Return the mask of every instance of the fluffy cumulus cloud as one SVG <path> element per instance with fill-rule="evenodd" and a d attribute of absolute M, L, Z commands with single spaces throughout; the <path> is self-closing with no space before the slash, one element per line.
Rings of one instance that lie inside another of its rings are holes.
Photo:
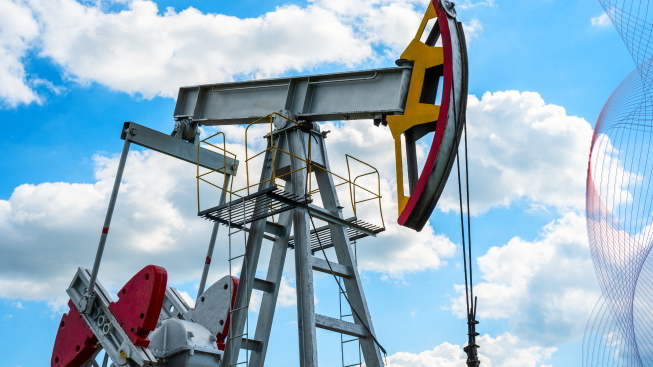
<path fill-rule="evenodd" d="M 44 183 L 36 185 L 25 184 L 16 188 L 8 200 L 0 200 L 0 297 L 41 300 L 51 300 L 54 308 L 62 305 L 61 298 L 65 298 L 65 290 L 77 266 L 91 267 L 119 157 L 95 156 L 95 180 L 91 183 Z M 167 268 L 170 283 L 175 284 L 195 281 L 199 278 L 212 225 L 196 216 L 195 166 L 149 151 L 132 151 L 129 156 L 112 223 L 99 277 L 107 289 L 117 289 L 142 267 L 151 263 Z M 369 121 L 363 121 L 358 126 L 329 124 L 322 127 L 332 131 L 328 138 L 334 170 L 345 176 L 344 153 L 350 153 L 378 167 L 383 172 L 381 190 L 387 230 L 369 246 L 361 239 L 359 246 L 360 268 L 399 277 L 405 273 L 441 267 L 455 252 L 455 245 L 444 236 L 435 235 L 429 226 L 419 233 L 397 226 L 393 219 L 396 213 L 391 149 L 369 150 L 370 136 L 377 135 L 381 143 L 392 146 L 390 135 L 384 128 L 376 127 Z M 226 266 L 227 242 L 224 227 L 221 228 L 210 278 L 216 280 L 228 272 Z M 360 205 L 358 214 L 361 219 L 380 224 L 378 204 Z M 290 306 L 295 303 L 294 289 L 288 280 L 283 280 L 280 304 Z M 217 190 L 206 187 L 202 188 L 202 205 L 208 205 L 204 198 L 218 197 Z M 242 157 L 245 146 L 236 139 L 228 147 Z M 339 194 L 343 205 L 351 212 L 347 189 Z M 269 255 L 264 252 L 261 257 L 259 270 L 264 269 Z M 234 187 L 244 186 L 244 174 L 242 170 Z M 242 248 L 242 239 L 238 235 L 233 242 L 234 247 Z M 253 132 L 251 136 L 263 136 L 262 132 Z M 261 149 L 258 142 L 249 149 Z M 258 171 L 254 163 L 249 172 Z"/>
<path fill-rule="evenodd" d="M 0 259 L 0 296 L 8 298 L 49 299 L 64 296 L 66 287 L 78 266 L 91 267 L 117 165 L 117 157 L 96 156 L 95 183 L 79 184 L 58 182 L 35 185 L 22 185 L 16 188 L 9 199 L 0 201 L 0 248 L 3 255 Z M 117 289 L 142 267 L 151 263 L 166 267 L 171 282 L 182 282 L 197 278 L 210 231 L 210 223 L 190 219 L 194 216 L 193 167 L 150 152 L 131 152 L 126 170 L 101 269 L 100 279 L 108 289 Z"/>
<path fill-rule="evenodd" d="M 478 343 L 483 346 L 478 355 L 482 366 L 495 367 L 546 367 L 545 363 L 557 349 L 537 346 L 527 346 L 517 337 L 508 333 L 493 338 L 486 334 L 478 338 Z M 416 354 L 404 352 L 399 352 L 388 357 L 388 367 L 452 367 L 465 366 L 466 356 L 461 346 L 445 342 L 430 350 Z"/>
<path fill-rule="evenodd" d="M 508 319 L 514 331 L 519 335 L 533 341 L 550 345 L 573 339 L 582 335 L 587 318 L 599 295 L 599 291 L 590 257 L 584 216 L 569 211 L 561 218 L 550 223 L 543 228 L 539 237 L 533 241 L 526 241 L 516 236 L 502 246 L 491 247 L 486 254 L 477 259 L 481 280 L 474 288 L 474 295 L 478 297 L 480 319 Z M 464 286 L 456 286 L 459 297 L 452 300 L 452 310 L 462 318 L 465 314 Z"/>
<path fill-rule="evenodd" d="M 603 28 L 608 27 L 611 25 L 611 21 L 609 15 L 606 13 L 602 13 L 602 14 L 591 18 L 590 21 L 591 25 L 595 27 Z"/>
<path fill-rule="evenodd" d="M 479 7 L 496 7 L 498 6 L 495 1 L 496 0 L 484 0 L 476 1 L 468 0 L 464 0 L 456 3 L 459 8 L 464 10 Z"/>
<path fill-rule="evenodd" d="M 347 68 L 375 65 L 381 61 L 394 60 L 413 37 L 423 14 L 425 2 L 421 0 L 401 0 L 311 1 L 305 6 L 284 5 L 257 17 L 246 18 L 202 12 L 192 7 L 177 12 L 172 8 L 160 9 L 155 2 L 148 0 L 134 0 L 115 2 L 109 7 L 104 1 L 80 2 L 73 0 L 1 0 L 0 8 L 0 99 L 12 107 L 20 103 L 41 102 L 42 98 L 32 89 L 41 85 L 56 94 L 62 88 L 35 76 L 28 79 L 23 59 L 30 48 L 38 56 L 46 58 L 62 69 L 64 78 L 79 84 L 98 83 L 114 90 L 146 98 L 157 96 L 175 97 L 179 86 L 213 82 L 224 82 L 242 78 L 268 78 L 294 71 L 300 72 L 321 66 L 335 64 Z M 477 19 L 466 24 L 469 39 L 477 36 L 481 27 Z"/>
<path fill-rule="evenodd" d="M 14 107 L 19 104 L 26 104 L 34 102 L 41 102 L 40 98 L 30 86 L 22 59 L 26 56 L 28 50 L 39 34 L 39 27 L 33 15 L 32 10 L 21 1 L 9 0 L 0 0 L 0 102 L 10 107 Z"/>
<path fill-rule="evenodd" d="M 344 154 L 349 154 L 372 165 L 381 173 L 380 180 L 383 214 L 386 231 L 380 234 L 374 243 L 367 243 L 365 239 L 359 241 L 358 251 L 360 258 L 358 262 L 360 268 L 384 273 L 394 277 L 400 277 L 405 273 L 437 268 L 446 264 L 446 260 L 455 254 L 455 244 L 445 236 L 436 233 L 431 225 L 427 224 L 420 233 L 399 226 L 395 219 L 397 214 L 395 164 L 392 136 L 386 128 L 374 126 L 370 121 L 358 121 L 346 124 L 328 123 L 322 124 L 322 131 L 330 130 L 327 139 L 330 163 L 337 172 L 345 172 L 347 165 Z M 357 205 L 357 218 L 380 226 L 381 218 L 378 209 L 378 202 L 374 200 Z M 339 191 L 341 205 L 345 206 L 345 213 L 352 215 L 350 195 L 345 185 Z M 369 171 L 369 167 L 350 161 L 352 177 Z M 362 185 L 375 191 L 377 183 L 375 176 L 368 176 L 366 180 L 359 181 Z M 418 159 L 423 160 L 427 154 L 426 146 L 419 146 Z M 359 189 L 357 195 L 366 194 Z M 358 196 L 357 201 L 365 198 Z"/>
<path fill-rule="evenodd" d="M 470 184 L 471 208 L 473 214 L 481 214 L 494 207 L 507 206 L 518 200 L 524 200 L 535 207 L 554 208 L 562 212 L 569 209 L 583 210 L 585 205 L 585 183 L 588 157 L 592 134 L 592 126 L 582 118 L 567 115 L 563 107 L 546 103 L 537 92 L 504 91 L 484 94 L 480 99 L 475 96 L 469 96 L 467 109 Z M 442 211 L 457 210 L 458 204 L 457 180 L 450 180 L 438 205 Z"/>

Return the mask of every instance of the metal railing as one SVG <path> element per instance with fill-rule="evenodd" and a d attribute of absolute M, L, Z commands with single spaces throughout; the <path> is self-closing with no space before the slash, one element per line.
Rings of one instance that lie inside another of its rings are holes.
<path fill-rule="evenodd" d="M 232 200 L 234 196 L 240 198 L 250 195 L 253 187 L 266 183 L 271 182 L 275 185 L 284 188 L 283 184 L 276 181 L 297 172 L 307 169 L 307 192 L 309 196 L 319 193 L 319 188 L 313 189 L 311 173 L 320 170 L 326 172 L 339 182 L 333 184 L 336 188 L 347 184 L 352 211 L 357 217 L 357 206 L 363 202 L 378 200 L 381 227 L 385 228 L 381 201 L 382 197 L 380 189 L 380 174 L 376 168 L 365 162 L 346 153 L 347 177 L 338 174 L 314 162 L 312 158 L 313 139 L 308 138 L 307 158 L 304 159 L 281 148 L 275 144 L 281 134 L 288 130 L 301 127 L 300 123 L 276 112 L 251 122 L 245 129 L 244 153 L 245 175 L 245 187 L 233 189 L 233 179 L 229 187 L 222 187 L 206 179 L 207 175 L 214 173 L 226 173 L 227 155 L 231 156 L 236 160 L 236 154 L 226 149 L 226 135 L 222 132 L 217 132 L 204 139 L 200 140 L 197 146 L 197 197 L 198 213 L 200 209 L 200 181 L 207 183 L 221 190 L 225 190 L 229 195 L 228 201 Z M 225 160 L 224 167 L 212 169 L 200 174 L 199 158 L 201 144 L 203 144 L 224 152 Z M 275 150 L 270 154 L 272 173 L 271 177 L 262 181 L 251 182 L 249 169 L 252 161 L 267 152 Z M 267 148 L 250 156 L 248 138 L 251 126 L 266 124 L 269 126 Z M 301 162 L 299 168 L 278 174 L 276 165 L 279 158 L 282 154 Z M 372 190 L 361 185 L 357 180 L 371 175 L 376 175 L 376 191 Z M 352 177 L 352 165 L 349 161 L 354 161 L 372 169 Z M 289 122 L 291 126 L 275 131 L 273 120 L 274 115 L 282 118 Z M 218 136 L 222 136 L 222 147 L 208 141 Z M 319 132 L 309 129 L 308 134 L 313 135 L 320 135 Z M 357 191 L 363 193 L 366 197 L 357 199 Z"/>

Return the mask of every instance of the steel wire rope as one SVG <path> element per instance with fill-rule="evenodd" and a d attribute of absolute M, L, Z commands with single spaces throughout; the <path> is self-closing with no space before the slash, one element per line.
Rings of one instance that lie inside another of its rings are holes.
<path fill-rule="evenodd" d="M 459 197 L 461 225 L 461 237 L 463 253 L 466 304 L 467 308 L 466 313 L 468 328 L 468 344 L 467 348 L 472 348 L 465 352 L 468 357 L 467 364 L 470 366 L 479 365 L 475 340 L 476 334 L 475 328 L 476 322 L 476 300 L 473 296 L 472 273 L 471 234 L 471 222 L 469 192 L 468 159 L 466 124 L 466 119 L 463 119 L 462 123 L 465 135 L 464 145 L 465 149 L 465 173 L 468 228 L 468 235 L 469 277 L 469 300 L 468 296 L 467 269 L 465 251 L 465 232 L 463 208 L 462 197 L 462 189 L 460 171 L 459 139 L 456 142 L 456 155 Z M 456 113 L 455 83 L 452 83 L 452 93 L 451 95 L 453 107 L 454 127 L 454 132 L 458 132 L 458 117 Z M 462 111 L 464 117 L 466 112 Z"/>

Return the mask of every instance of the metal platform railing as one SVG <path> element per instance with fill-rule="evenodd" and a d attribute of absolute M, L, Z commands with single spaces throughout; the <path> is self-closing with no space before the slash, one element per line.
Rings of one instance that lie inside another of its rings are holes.
<path fill-rule="evenodd" d="M 381 201 L 382 197 L 380 190 L 380 175 L 377 169 L 371 165 L 350 155 L 344 154 L 348 173 L 345 177 L 329 170 L 312 160 L 313 139 L 308 139 L 308 150 L 307 159 L 301 158 L 273 144 L 277 135 L 290 128 L 298 128 L 310 134 L 320 134 L 303 124 L 278 113 L 274 113 L 251 122 L 245 129 L 245 187 L 234 189 L 232 179 L 229 187 L 217 185 L 206 178 L 213 173 L 224 173 L 227 165 L 227 155 L 235 157 L 237 156 L 226 149 L 226 135 L 222 132 L 218 132 L 198 141 L 197 160 L 199 163 L 200 145 L 207 145 L 224 153 L 226 166 L 201 173 L 198 162 L 196 172 L 198 216 L 227 225 L 230 210 L 238 214 L 231 213 L 231 218 L 245 218 L 231 223 L 235 227 L 242 226 L 253 221 L 278 214 L 299 205 L 310 203 L 310 197 L 314 194 L 319 193 L 319 189 L 312 189 L 311 173 L 317 170 L 322 170 L 328 173 L 338 182 L 333 184 L 336 188 L 344 185 L 348 185 L 351 208 L 356 217 L 359 204 L 371 201 L 378 201 L 380 226 L 358 220 L 352 223 L 368 227 L 376 233 L 385 230 Z M 227 202 L 231 205 L 224 204 L 204 210 L 200 209 L 200 181 L 224 191 L 228 194 Z M 271 178 L 258 182 L 251 182 L 249 171 L 251 161 L 273 149 L 277 154 L 271 154 L 272 160 L 271 164 L 272 172 Z M 307 186 L 308 198 L 298 198 L 283 192 L 283 180 L 288 178 L 290 174 L 307 169 Z M 267 148 L 251 156 L 248 147 L 248 132 L 253 125 L 267 124 L 270 128 L 266 136 L 269 141 Z M 302 161 L 301 168 L 279 173 L 276 169 L 278 154 L 285 155 L 292 159 Z M 360 185 L 359 180 L 371 175 L 376 176 L 376 191 Z M 290 127 L 274 130 L 273 116 L 281 117 L 290 123 Z M 351 175 L 354 161 L 370 169 L 355 176 Z M 350 239 L 366 237 L 354 229 L 350 229 Z M 268 183 L 269 188 L 252 193 L 252 188 Z M 218 136 L 222 137 L 222 147 L 210 141 Z M 265 208 L 258 203 L 255 208 L 253 202 L 260 203 L 263 199 Z"/>

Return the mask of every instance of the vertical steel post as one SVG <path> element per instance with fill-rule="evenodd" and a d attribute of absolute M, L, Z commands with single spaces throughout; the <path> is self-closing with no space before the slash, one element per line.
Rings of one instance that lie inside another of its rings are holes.
<path fill-rule="evenodd" d="M 314 288 L 313 279 L 310 228 L 310 221 L 307 212 L 297 209 L 293 209 L 293 226 L 295 241 L 295 258 L 298 328 L 300 367 L 317 367 L 317 344 L 315 320 Z M 301 159 L 291 159 L 291 181 L 295 192 L 298 197 L 303 197 L 307 194 L 308 181 L 310 177 L 308 173 L 308 164 L 304 160 L 310 157 L 307 153 L 307 148 L 303 143 L 305 133 L 297 129 L 289 133 L 289 145 L 290 153 Z"/>
<path fill-rule="evenodd" d="M 204 267 L 199 286 L 198 292 L 196 298 L 197 300 L 201 296 L 204 291 L 209 269 L 211 264 L 215 244 L 217 237 L 219 226 L 220 224 L 216 221 L 213 226 L 212 232 L 206 257 Z M 220 197 L 219 204 L 220 206 L 226 202 L 226 192 L 230 182 L 231 176 L 225 172 L 224 178 L 223 189 Z"/>
<path fill-rule="evenodd" d="M 124 144 L 119 163 L 118 168 L 105 219 L 96 255 L 89 285 L 87 289 L 87 302 L 82 309 L 87 313 L 91 311 L 92 307 L 92 299 L 94 295 L 94 288 L 108 234 L 110 224 L 115 206 L 124 169 L 130 146 L 130 140 L 126 138 Z M 88 302 L 89 298 L 91 302 Z"/>

